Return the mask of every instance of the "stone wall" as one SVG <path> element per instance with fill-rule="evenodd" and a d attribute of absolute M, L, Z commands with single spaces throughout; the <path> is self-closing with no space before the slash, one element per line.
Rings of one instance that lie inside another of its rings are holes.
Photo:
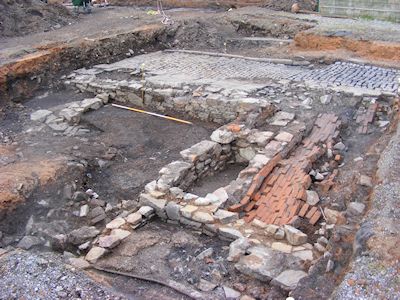
<path fill-rule="evenodd" d="M 319 8 L 321 13 L 325 15 L 342 15 L 356 17 L 364 17 L 368 18 L 370 17 L 380 19 L 393 21 L 400 22 L 400 2 L 397 0 L 320 0 Z"/>

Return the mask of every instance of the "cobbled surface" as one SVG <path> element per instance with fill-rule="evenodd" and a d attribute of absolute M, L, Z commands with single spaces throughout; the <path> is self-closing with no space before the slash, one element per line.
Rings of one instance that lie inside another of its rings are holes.
<path fill-rule="evenodd" d="M 247 80 L 262 79 L 305 81 L 324 84 L 326 86 L 342 86 L 373 90 L 379 90 L 389 92 L 395 92 L 398 87 L 397 79 L 400 75 L 399 70 L 342 62 L 338 62 L 327 67 L 315 68 L 287 65 L 237 58 L 220 57 L 204 55 L 173 52 L 156 52 L 150 54 L 142 55 L 126 59 L 110 65 L 101 65 L 106 69 L 112 70 L 123 69 L 132 69 L 138 72 L 142 70 L 149 74 L 168 74 L 172 76 L 187 76 L 194 79 L 200 79 L 205 78 L 214 80 L 237 79 Z"/>

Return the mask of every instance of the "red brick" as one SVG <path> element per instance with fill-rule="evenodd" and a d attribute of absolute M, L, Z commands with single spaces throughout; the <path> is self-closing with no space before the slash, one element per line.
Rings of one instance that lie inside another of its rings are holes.
<path fill-rule="evenodd" d="M 313 216 L 313 214 L 319 209 L 316 207 L 312 207 L 306 215 L 306 218 L 309 219 Z"/>
<path fill-rule="evenodd" d="M 245 212 L 249 212 L 250 211 L 254 208 L 256 203 L 253 201 L 248 204 L 246 206 L 244 210 Z"/>
<path fill-rule="evenodd" d="M 246 195 L 240 202 L 240 204 L 245 205 L 247 205 L 250 201 L 250 197 Z"/>
<path fill-rule="evenodd" d="M 321 216 L 321 212 L 320 211 L 316 211 L 310 219 L 309 221 L 311 225 L 315 225 L 317 223 Z"/>
<path fill-rule="evenodd" d="M 243 204 L 235 204 L 231 206 L 228 209 L 229 211 L 234 212 L 240 212 L 242 210 L 243 206 Z"/>
<path fill-rule="evenodd" d="M 300 217 L 304 217 L 306 214 L 310 206 L 309 204 L 305 203 L 302 207 L 298 214 Z"/>

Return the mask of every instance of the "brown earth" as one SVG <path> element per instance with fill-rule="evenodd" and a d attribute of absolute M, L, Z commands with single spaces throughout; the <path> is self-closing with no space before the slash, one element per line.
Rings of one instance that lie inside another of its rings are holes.
<path fill-rule="evenodd" d="M 24 162 L 19 162 L 0 167 L 0 211 L 11 210 L 20 204 L 39 186 L 44 187 L 54 181 L 66 171 L 65 158 L 60 157 L 52 159 L 46 159 L 44 156 L 35 160 L 31 160 Z"/>
<path fill-rule="evenodd" d="M 260 6 L 265 7 L 276 10 L 289 11 L 294 3 L 298 3 L 301 10 L 315 11 L 317 7 L 315 0 L 218 0 L 163 0 L 162 3 L 165 8 L 235 8 L 249 6 Z M 109 0 L 114 5 L 133 5 L 155 7 L 157 2 L 153 0 Z"/>
<path fill-rule="evenodd" d="M 63 5 L 57 4 L 47 4 L 39 0 L 0 0 L 0 37 L 8 37 L 19 36 L 41 31 L 47 31 L 54 30 L 63 26 L 67 25 L 75 19 Z"/>
<path fill-rule="evenodd" d="M 345 37 L 331 37 L 309 33 L 301 32 L 295 36 L 295 50 L 322 51 L 345 50 L 352 52 L 365 59 L 378 60 L 387 60 L 400 62 L 400 44 L 387 42 L 358 40 Z"/>

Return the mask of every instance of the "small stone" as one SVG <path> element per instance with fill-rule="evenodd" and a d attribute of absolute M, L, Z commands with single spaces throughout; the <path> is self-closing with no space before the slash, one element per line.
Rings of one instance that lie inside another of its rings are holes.
<path fill-rule="evenodd" d="M 277 285 L 286 290 L 291 290 L 295 289 L 299 281 L 303 278 L 307 276 L 307 275 L 308 274 L 303 271 L 299 270 L 285 270 L 271 281 L 272 284 Z"/>
<path fill-rule="evenodd" d="M 72 199 L 72 200 L 76 201 L 76 202 L 87 201 L 89 197 L 86 193 L 79 191 L 77 191 L 73 194 Z"/>
<path fill-rule="evenodd" d="M 110 236 L 106 236 L 100 237 L 98 243 L 100 247 L 104 248 L 111 249 L 117 246 L 121 241 L 121 240 L 118 236 L 112 235 L 108 235 Z"/>
<path fill-rule="evenodd" d="M 238 213 L 226 211 L 226 210 L 219 209 L 214 213 L 214 217 L 222 223 L 220 224 L 227 224 L 235 221 L 239 219 Z"/>
<path fill-rule="evenodd" d="M 223 289 L 225 294 L 225 298 L 228 300 L 238 300 L 241 295 L 241 293 L 233 289 L 226 286 L 223 286 Z"/>
<path fill-rule="evenodd" d="M 332 98 L 332 96 L 330 95 L 325 95 L 320 97 L 320 102 L 323 104 L 329 104 L 331 102 Z"/>
<path fill-rule="evenodd" d="M 325 216 L 328 224 L 337 224 L 339 220 L 341 220 L 342 219 L 341 214 L 341 212 L 327 208 L 325 208 L 324 211 Z"/>
<path fill-rule="evenodd" d="M 81 250 L 86 250 L 90 247 L 91 243 L 92 242 L 88 241 L 78 246 L 78 249 Z"/>
<path fill-rule="evenodd" d="M 281 132 L 275 137 L 275 141 L 276 140 L 280 142 L 285 142 L 289 143 L 293 139 L 293 135 L 287 132 Z"/>
<path fill-rule="evenodd" d="M 364 212 L 365 208 L 365 204 L 358 202 L 350 202 L 348 206 L 348 211 L 354 215 L 360 215 Z"/>
<path fill-rule="evenodd" d="M 254 219 L 251 224 L 256 227 L 263 229 L 266 229 L 268 225 L 265 223 L 257 219 Z M 275 234 L 275 231 L 274 232 Z"/>
<path fill-rule="evenodd" d="M 69 258 L 68 263 L 69 261 L 69 264 L 78 269 L 86 269 L 90 267 L 90 265 L 87 260 L 86 260 L 83 258 Z"/>
<path fill-rule="evenodd" d="M 372 178 L 368 176 L 364 175 L 361 175 L 359 181 L 360 185 L 369 187 L 373 187 Z"/>
<path fill-rule="evenodd" d="M 211 134 L 210 139 L 215 142 L 222 144 L 230 144 L 235 138 L 235 134 L 230 131 L 222 129 L 217 129 Z"/>
<path fill-rule="evenodd" d="M 177 204 L 173 202 L 169 202 L 166 206 L 165 210 L 167 215 L 169 219 L 178 221 L 180 218 L 180 210 L 182 206 Z"/>
<path fill-rule="evenodd" d="M 255 150 L 251 147 L 246 147 L 248 148 L 240 148 L 239 151 L 240 156 L 246 160 L 246 161 L 250 161 L 254 158 L 256 154 Z"/>
<path fill-rule="evenodd" d="M 231 262 L 235 262 L 239 261 L 240 257 L 245 254 L 246 250 L 251 247 L 251 245 L 249 239 L 244 237 L 242 238 L 237 239 L 230 244 L 229 249 L 229 254 L 227 258 L 227 260 Z"/>
<path fill-rule="evenodd" d="M 320 181 L 324 180 L 324 175 L 320 174 L 322 173 L 317 172 L 314 178 L 316 179 L 314 180 Z"/>
<path fill-rule="evenodd" d="M 313 206 L 319 203 L 320 199 L 317 192 L 310 190 L 306 190 L 307 200 L 307 202 L 308 204 Z"/>
<path fill-rule="evenodd" d="M 291 253 L 293 248 L 292 246 L 285 243 L 279 242 L 273 242 L 271 246 L 272 249 L 280 251 L 286 253 Z"/>
<path fill-rule="evenodd" d="M 302 250 L 300 251 L 292 252 L 292 255 L 298 257 L 303 260 L 305 261 L 307 260 L 312 261 L 313 259 L 313 252 L 310 250 Z"/>
<path fill-rule="evenodd" d="M 106 228 L 109 229 L 115 229 L 119 228 L 127 222 L 123 219 L 124 218 L 118 217 L 116 218 L 107 224 L 106 223 Z"/>
<path fill-rule="evenodd" d="M 184 191 L 180 188 L 176 187 L 171 187 L 170 189 L 170 193 L 175 197 L 178 199 L 183 199 L 184 195 Z"/>
<path fill-rule="evenodd" d="M 200 206 L 207 206 L 211 204 L 212 202 L 212 200 L 208 198 L 198 197 L 200 198 L 197 198 L 194 202 L 195 205 Z"/>
<path fill-rule="evenodd" d="M 80 211 L 79 215 L 80 217 L 84 217 L 88 216 L 89 212 L 89 205 L 85 204 L 87 205 L 84 205 L 80 207 Z"/>
<path fill-rule="evenodd" d="M 37 110 L 30 115 L 30 119 L 33 121 L 44 122 L 48 116 L 52 114 L 52 111 L 46 110 Z"/>
<path fill-rule="evenodd" d="M 213 223 L 214 221 L 214 217 L 210 214 L 205 212 L 197 211 L 192 215 L 192 219 L 197 222 L 205 224 L 209 223 Z"/>
<path fill-rule="evenodd" d="M 242 238 L 243 236 L 241 232 L 233 228 L 225 227 L 220 227 L 219 230 L 219 234 L 224 237 L 226 238 L 235 240 L 239 238 Z"/>
<path fill-rule="evenodd" d="M 280 228 L 278 228 L 275 233 L 274 236 L 275 239 L 280 240 L 284 239 L 285 237 L 285 233 L 284 229 Z"/>
<path fill-rule="evenodd" d="M 147 218 L 151 216 L 154 212 L 154 209 L 152 207 L 148 206 L 142 206 L 138 211 L 141 215 Z"/>
<path fill-rule="evenodd" d="M 33 247 L 43 244 L 43 242 L 39 237 L 31 236 L 24 236 L 19 242 L 17 245 L 17 247 L 25 250 L 28 250 Z"/>
<path fill-rule="evenodd" d="M 343 151 L 347 148 L 346 147 L 342 142 L 340 142 L 336 143 L 333 147 L 333 149 L 341 151 Z"/>
<path fill-rule="evenodd" d="M 327 263 L 327 264 L 325 272 L 327 273 L 331 272 L 334 268 L 334 264 L 333 260 L 329 259 Z"/>
<path fill-rule="evenodd" d="M 308 236 L 301 231 L 289 225 L 284 225 L 284 228 L 287 240 L 290 244 L 295 246 L 303 244 L 307 242 Z"/>
<path fill-rule="evenodd" d="M 82 107 L 85 112 L 91 109 L 94 110 L 96 110 L 102 107 L 103 105 L 103 103 L 101 99 L 95 98 L 91 98 L 89 99 L 85 99 L 81 101 L 80 106 Z"/>
<path fill-rule="evenodd" d="M 90 226 L 92 227 L 86 226 L 81 227 L 81 228 L 71 231 L 68 238 L 69 242 L 73 244 L 74 245 L 79 245 L 84 243 L 91 239 L 95 238 L 95 237 L 101 232 L 95 228 L 97 227 Z"/>
<path fill-rule="evenodd" d="M 192 215 L 198 208 L 198 207 L 191 205 L 188 205 L 184 206 L 184 207 L 180 209 L 180 211 L 183 217 L 188 218 L 190 219 Z"/>
<path fill-rule="evenodd" d="M 326 239 L 328 238 L 326 238 L 322 236 L 323 237 L 319 237 L 317 240 L 318 243 L 325 247 L 328 245 L 329 241 Z"/>
<path fill-rule="evenodd" d="M 196 199 L 200 197 L 198 196 L 190 193 L 186 193 L 183 198 L 184 201 L 188 202 Z"/>
<path fill-rule="evenodd" d="M 59 116 L 62 117 L 67 120 L 68 123 L 72 124 L 76 124 L 80 122 L 81 113 L 75 110 L 67 108 L 64 108 L 66 109 L 63 109 L 59 112 Z"/>
<path fill-rule="evenodd" d="M 142 219 L 142 215 L 140 213 L 136 212 L 134 213 L 133 213 L 127 216 L 126 219 L 127 222 L 132 225 L 136 225 L 140 223 L 141 223 Z"/>
<path fill-rule="evenodd" d="M 102 257 L 106 252 L 106 249 L 99 247 L 93 247 L 87 254 L 85 257 L 85 259 L 91 263 L 96 263 L 98 259 Z"/>

